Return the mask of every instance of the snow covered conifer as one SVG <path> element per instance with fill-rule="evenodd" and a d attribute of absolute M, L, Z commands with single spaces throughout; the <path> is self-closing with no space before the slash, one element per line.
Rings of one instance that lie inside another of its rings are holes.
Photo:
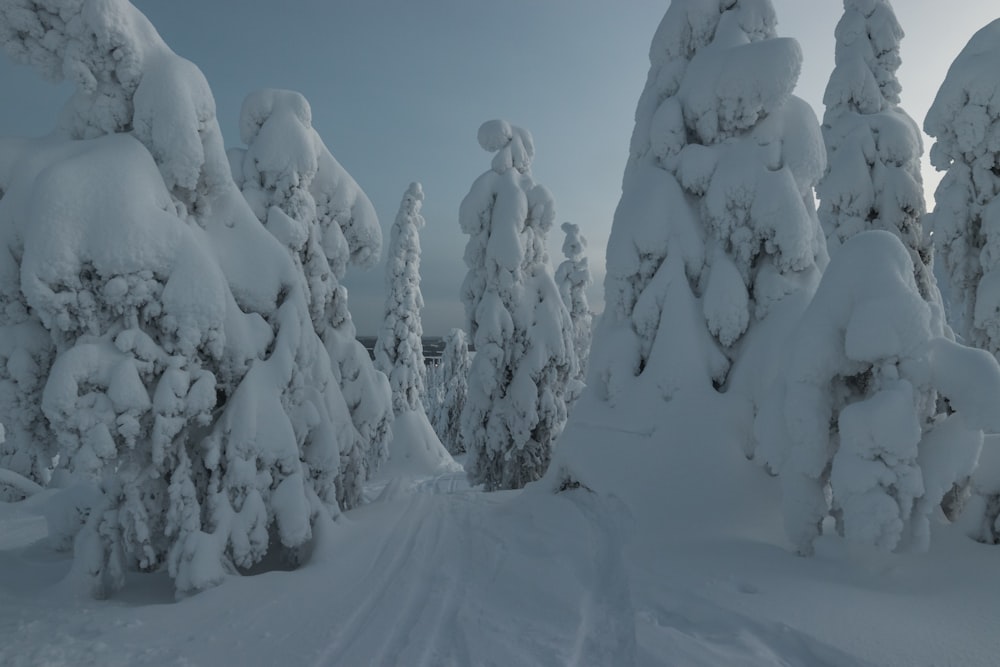
<path fill-rule="evenodd" d="M 628 392 L 657 393 L 667 399 L 680 390 L 709 390 L 726 384 L 732 366 L 743 357 L 743 339 L 793 294 L 810 294 L 826 261 L 825 245 L 811 194 L 825 166 L 822 138 L 815 115 L 806 103 L 791 95 L 800 71 L 801 51 L 796 40 L 775 37 L 776 18 L 770 0 L 673 0 L 654 37 L 650 51 L 651 68 L 638 105 L 629 159 L 607 249 L 606 308 L 595 333 L 587 384 L 598 398 L 616 406 L 630 403 Z"/>
<path fill-rule="evenodd" d="M 548 263 L 545 240 L 554 218 L 553 199 L 547 190 L 533 181 L 530 170 L 534 149 L 530 133 L 501 119 L 483 123 L 477 135 L 484 150 L 495 153 L 491 169 L 478 178 L 460 205 L 460 227 L 470 237 L 464 254 L 469 271 L 461 290 L 468 326 L 476 351 L 470 369 L 468 397 L 462 414 L 462 439 L 469 454 L 466 467 L 472 484 L 483 484 L 487 490 L 519 488 L 543 475 L 550 461 L 552 446 L 566 423 L 565 389 L 576 371 L 571 322 Z"/>
<path fill-rule="evenodd" d="M 394 412 L 399 412 L 423 409 L 421 398 L 425 390 L 425 368 L 422 344 L 422 328 L 420 312 L 424 304 L 420 288 L 420 251 L 419 230 L 426 224 L 420 212 L 423 199 L 423 192 L 420 183 L 411 183 L 403 197 L 400 208 L 392 228 L 386 268 L 387 294 L 383 320 L 375 346 L 375 364 L 389 378 Z"/>
<path fill-rule="evenodd" d="M 1000 212 L 1000 101 L 1000 23 L 998 19 L 977 32 L 953 63 L 925 119 L 925 131 L 936 140 L 929 154 L 935 169 L 946 172 L 935 194 L 936 208 L 927 217 L 936 250 L 943 263 L 943 284 L 949 306 L 951 324 L 967 343 L 1000 355 Z"/>
<path fill-rule="evenodd" d="M 894 233 L 909 250 L 921 293 L 943 320 L 943 304 L 933 275 L 931 244 L 922 227 L 925 204 L 920 167 L 922 140 L 918 126 L 899 105 L 901 87 L 896 76 L 900 63 L 899 45 L 904 34 L 888 0 L 844 0 L 844 13 L 836 29 L 836 66 L 830 78 L 824 97 L 826 108 L 822 129 L 828 156 L 828 167 L 816 190 L 820 200 L 819 216 L 827 237 L 829 254 L 833 255 L 847 238 L 864 230 L 881 229 Z"/>
<path fill-rule="evenodd" d="M 229 572 L 254 565 L 275 546 L 293 557 L 309 542 L 317 524 L 339 513 L 338 500 L 356 443 L 346 402 L 309 314 L 311 302 L 301 268 L 256 218 L 232 180 L 209 86 L 197 67 L 172 52 L 141 13 L 124 0 L 67 0 L 50 12 L 50 4 L 0 0 L 0 42 L 9 55 L 53 79 L 70 79 L 76 86 L 58 132 L 42 140 L 3 140 L 0 150 L 0 247 L 1 339 L 11 380 L 3 385 L 5 407 L 11 391 L 20 405 L 38 399 L 58 449 L 60 469 L 96 481 L 101 493 L 74 541 L 74 570 L 99 596 L 122 586 L 126 569 L 167 570 L 180 593 L 218 584 Z M 11 331 L 47 337 L 46 344 L 33 349 L 7 337 Z M 10 430 L 31 429 L 33 416 Z"/>
<path fill-rule="evenodd" d="M 935 324 L 933 311 L 916 284 L 910 253 L 894 234 L 880 230 L 860 233 L 849 238 L 834 255 L 810 304 L 795 329 L 786 334 L 780 379 L 761 405 L 754 428 L 758 444 L 756 456 L 781 476 L 786 530 L 800 553 L 809 554 L 827 516 L 835 517 L 838 530 L 851 542 L 888 551 L 928 548 L 931 515 L 953 489 L 964 485 L 975 467 L 983 441 L 982 429 L 1000 428 L 1000 367 L 988 353 L 950 341 Z"/>
<path fill-rule="evenodd" d="M 461 416 L 467 396 L 470 361 L 468 342 L 464 330 L 454 327 L 443 340 L 445 344 L 439 366 L 436 370 L 435 405 L 431 415 L 432 425 L 442 442 L 452 455 L 466 452 L 461 436 Z"/>
<path fill-rule="evenodd" d="M 563 300 L 569 310 L 573 328 L 574 348 L 579 367 L 576 378 L 578 386 L 573 393 L 581 391 L 585 382 L 591 342 L 593 313 L 590 309 L 586 294 L 586 290 L 592 282 L 588 259 L 583 253 L 586 247 L 586 240 L 580 232 L 579 226 L 566 222 L 560 227 L 566 235 L 562 248 L 566 259 L 557 267 L 556 280 Z"/>
<path fill-rule="evenodd" d="M 385 378 L 375 370 L 366 351 L 358 340 L 348 306 L 348 293 L 342 282 L 349 264 L 372 266 L 381 251 L 381 230 L 373 206 L 363 191 L 331 154 L 311 124 L 311 106 L 300 93 L 286 90 L 264 89 L 248 94 L 242 106 L 239 133 L 247 148 L 228 151 L 233 175 L 255 215 L 280 242 L 286 246 L 304 278 L 313 326 L 324 342 L 349 407 L 356 432 L 355 451 L 344 457 L 344 478 L 339 488 L 341 505 L 349 507 L 359 503 L 361 482 L 371 475 L 385 457 L 389 426 L 392 416 L 390 398 Z"/>

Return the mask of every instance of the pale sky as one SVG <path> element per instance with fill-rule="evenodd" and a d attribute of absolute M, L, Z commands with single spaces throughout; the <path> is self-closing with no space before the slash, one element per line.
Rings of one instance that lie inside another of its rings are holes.
<path fill-rule="evenodd" d="M 491 156 L 478 147 L 476 132 L 482 121 L 502 117 L 533 132 L 537 152 L 532 175 L 555 195 L 557 219 L 548 243 L 553 266 L 562 260 L 560 222 L 578 222 L 590 243 L 588 252 L 595 277 L 591 303 L 601 309 L 604 251 L 618 199 L 636 102 L 646 79 L 650 39 L 670 2 L 664 0 L 385 0 L 136 0 L 170 46 L 203 69 L 216 97 L 219 120 L 229 145 L 238 144 L 238 114 L 245 93 L 267 86 L 301 91 L 311 102 L 314 124 L 332 152 L 365 190 L 376 207 L 386 238 L 408 182 L 421 181 L 425 191 L 422 272 L 425 334 L 438 335 L 463 322 L 458 292 L 466 271 L 462 258 L 466 238 L 457 225 L 458 206 L 474 180 L 489 167 Z M 950 64 L 975 31 L 1000 15 L 995 0 L 897 0 L 892 4 L 907 35 L 902 44 L 902 106 L 920 125 Z M 842 11 L 841 0 L 774 0 L 781 35 L 799 39 L 806 58 L 797 94 L 810 102 L 821 118 L 823 91 L 833 65 L 833 31 Z M 40 135 L 52 128 L 69 88 L 42 81 L 35 73 L 0 57 L 0 76 L 6 93 L 0 107 L 0 132 L 9 135 Z M 361 335 L 376 333 L 383 305 L 384 266 L 349 273 L 350 308 Z M 929 203 L 939 176 L 926 166 L 924 174 Z"/>

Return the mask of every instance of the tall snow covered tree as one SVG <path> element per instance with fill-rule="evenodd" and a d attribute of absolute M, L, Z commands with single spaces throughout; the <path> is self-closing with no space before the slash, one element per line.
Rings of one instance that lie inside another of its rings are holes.
<path fill-rule="evenodd" d="M 403 197 L 399 211 L 392 227 L 386 271 L 387 292 L 383 320 L 375 346 L 375 362 L 377 367 L 388 376 L 392 393 L 393 410 L 398 412 L 422 409 L 421 398 L 425 390 L 426 371 L 423 354 L 420 311 L 424 304 L 420 288 L 420 251 L 419 230 L 426 224 L 420 212 L 424 196 L 420 183 L 411 183 Z"/>
<path fill-rule="evenodd" d="M 946 172 L 935 194 L 936 208 L 927 218 L 937 252 L 943 263 L 943 284 L 949 306 L 951 324 L 967 343 L 1000 356 L 1000 198 L 1000 22 L 996 20 L 976 33 L 952 65 L 925 119 L 925 131 L 936 140 L 929 155 L 935 169 Z"/>
<path fill-rule="evenodd" d="M 566 258 L 557 269 L 555 277 L 563 300 L 569 310 L 573 328 L 574 349 L 579 366 L 575 384 L 578 386 L 573 390 L 574 398 L 582 388 L 585 380 L 591 345 L 593 317 L 585 291 L 592 283 L 588 259 L 583 253 L 586 247 L 586 240 L 581 233 L 578 225 L 566 222 L 560 227 L 566 235 L 562 248 L 563 253 Z"/>
<path fill-rule="evenodd" d="M 651 69 L 637 108 L 629 159 L 607 249 L 606 308 L 595 332 L 588 384 L 597 397 L 613 405 L 628 405 L 630 392 L 656 392 L 668 399 L 680 390 L 708 390 L 725 384 L 749 334 L 793 294 L 810 294 L 826 261 L 825 245 L 811 194 L 825 166 L 822 138 L 815 115 L 806 103 L 791 95 L 800 71 L 801 51 L 796 40 L 775 37 L 776 18 L 770 0 L 673 0 L 655 34 L 650 51 Z"/>
<path fill-rule="evenodd" d="M 836 29 L 836 64 L 823 97 L 826 109 L 822 128 L 828 155 L 828 169 L 816 189 L 820 200 L 819 217 L 825 231 L 830 255 L 851 236 L 865 230 L 882 229 L 898 236 L 910 253 L 921 295 L 934 307 L 937 320 L 944 320 L 943 307 L 932 269 L 932 251 L 930 239 L 923 231 L 921 219 L 926 210 L 920 167 L 922 140 L 918 126 L 899 105 L 901 87 L 895 73 L 901 64 L 899 45 L 904 34 L 888 0 L 844 0 L 844 13 Z"/>
<path fill-rule="evenodd" d="M 466 467 L 472 484 L 483 484 L 487 490 L 519 488 L 541 477 L 550 462 L 552 446 L 566 422 L 565 390 L 577 367 L 573 351 L 572 324 L 548 263 L 545 241 L 554 217 L 552 195 L 533 181 L 530 170 L 534 149 L 530 133 L 499 119 L 482 124 L 477 135 L 484 150 L 495 153 L 491 169 L 478 178 L 460 205 L 460 227 L 470 237 L 464 255 L 469 271 L 461 290 L 469 329 L 476 351 L 470 369 L 469 392 L 462 416 L 462 439 L 469 454 Z"/>
<path fill-rule="evenodd" d="M 233 148 L 228 153 L 234 178 L 258 219 L 286 247 L 304 279 L 303 288 L 308 296 L 312 322 L 325 344 L 357 431 L 354 450 L 345 456 L 345 469 L 355 470 L 357 460 L 363 463 L 361 475 L 343 480 L 339 488 L 341 506 L 352 507 L 360 501 L 361 484 L 385 458 L 392 412 L 386 379 L 376 371 L 364 347 L 356 339 L 356 332 L 348 307 L 348 293 L 342 282 L 349 264 L 370 267 L 377 261 L 381 246 L 381 230 L 373 206 L 363 191 L 332 155 L 311 124 L 311 108 L 306 98 L 294 91 L 266 89 L 252 93 L 244 100 L 240 120 L 240 135 L 247 148 Z"/>
<path fill-rule="evenodd" d="M 1000 357 L 1000 166 L 1000 19 L 987 25 L 975 34 L 953 63 L 925 119 L 924 130 L 936 140 L 929 154 L 935 169 L 946 172 L 935 193 L 936 207 L 927 217 L 937 253 L 943 264 L 943 288 L 947 298 L 951 323 L 965 341 Z M 994 543 L 1000 542 L 1000 462 L 994 455 L 977 470 L 973 482 L 973 497 L 963 519 L 970 533 L 979 540 Z"/>
<path fill-rule="evenodd" d="M 68 79 L 77 86 L 55 134 L 38 141 L 3 140 L 0 150 L 0 294 L 0 335 L 7 358 L 2 410 L 38 400 L 58 451 L 60 469 L 98 482 L 101 493 L 75 539 L 74 571 L 99 595 L 121 587 L 126 569 L 155 570 L 165 567 L 179 592 L 199 590 L 260 561 L 271 547 L 293 554 L 309 542 L 317 525 L 338 513 L 339 486 L 362 474 L 348 408 L 310 315 L 310 299 L 301 267 L 256 219 L 232 179 L 207 82 L 197 67 L 173 53 L 141 13 L 124 0 L 66 0 L 58 4 L 0 0 L 0 43 L 15 60 L 31 65 L 52 80 Z M 33 429 L 37 415 L 30 413 L 12 429 Z M 45 345 L 23 342 L 28 334 L 47 338 Z"/>
<path fill-rule="evenodd" d="M 983 441 L 982 429 L 1000 429 L 1000 366 L 984 351 L 965 347 L 945 337 L 916 282 L 910 253 L 894 234 L 879 230 L 853 235 L 835 253 L 813 299 L 797 326 L 785 336 L 780 378 L 760 407 L 754 430 L 759 443 L 755 455 L 781 476 L 786 529 L 799 552 L 809 554 L 827 516 L 835 517 L 838 530 L 851 542 L 884 550 L 925 550 L 929 544 L 931 515 L 953 489 L 964 486 L 975 467 Z"/>
<path fill-rule="evenodd" d="M 434 407 L 430 415 L 434 429 L 449 453 L 454 455 L 466 452 L 461 436 L 461 416 L 467 396 L 470 361 L 468 342 L 464 330 L 454 327 L 444 339 L 445 344 L 439 365 L 435 372 L 436 382 L 434 388 Z"/>

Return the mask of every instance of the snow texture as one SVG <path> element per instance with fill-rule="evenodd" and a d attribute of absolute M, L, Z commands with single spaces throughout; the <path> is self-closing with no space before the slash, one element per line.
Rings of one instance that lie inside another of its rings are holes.
<path fill-rule="evenodd" d="M 427 387 L 431 397 L 430 419 L 435 431 L 446 448 L 453 455 L 465 453 L 466 449 L 461 436 L 461 416 L 468 392 L 469 372 L 471 361 L 467 337 L 464 330 L 455 327 L 444 337 L 444 347 L 439 365 L 432 373 L 436 380 Z"/>
<path fill-rule="evenodd" d="M 833 516 L 838 530 L 852 543 L 884 551 L 928 549 L 931 517 L 947 494 L 966 484 L 978 461 L 983 429 L 995 430 L 1000 424 L 995 406 L 1000 399 L 1000 367 L 987 353 L 960 345 L 944 336 L 916 283 L 908 249 L 890 232 L 874 231 L 853 235 L 834 255 L 809 308 L 784 340 L 785 359 L 755 420 L 756 457 L 781 477 L 786 530 L 799 553 L 811 554 L 826 516 Z"/>
<path fill-rule="evenodd" d="M 831 255 L 851 236 L 865 230 L 880 229 L 894 233 L 909 250 L 919 291 L 932 307 L 937 319 L 944 319 L 944 308 L 933 272 L 931 243 L 920 222 L 925 212 L 925 202 L 919 161 L 923 150 L 919 127 L 899 105 L 901 87 L 895 73 L 900 65 L 899 44 L 904 35 L 888 0 L 844 0 L 844 13 L 836 29 L 836 65 L 823 96 L 826 107 L 822 129 L 828 156 L 828 167 L 816 190 L 821 203 L 819 216 L 827 237 L 828 250 Z"/>
<path fill-rule="evenodd" d="M 143 15 L 123 0 L 0 1 L 0 43 L 13 58 L 56 80 L 68 79 L 76 86 L 59 130 L 43 140 L 2 140 L 0 147 L 0 287 L 3 367 L 0 412 L 28 474 L 40 481 L 40 466 L 51 465 L 48 450 L 24 455 L 24 447 L 55 445 L 58 475 L 96 481 L 101 493 L 78 513 L 87 523 L 63 530 L 74 543 L 75 563 L 71 576 L 96 595 L 105 595 L 122 586 L 127 570 L 155 571 L 165 567 L 179 594 L 218 584 L 226 574 L 251 567 L 272 550 L 294 557 L 311 542 L 313 525 L 336 514 L 361 466 L 354 453 L 358 441 L 326 349 L 314 329 L 303 269 L 259 222 L 233 182 L 209 88 L 198 67 L 172 53 Z"/>
<path fill-rule="evenodd" d="M 566 258 L 557 268 L 555 276 L 563 301 L 569 310 L 573 328 L 573 337 L 574 349 L 578 363 L 578 370 L 574 383 L 569 392 L 568 402 L 571 406 L 584 388 L 592 338 L 593 315 L 588 302 L 586 291 L 592 282 L 588 259 L 584 254 L 587 244 L 586 240 L 581 233 L 578 225 L 567 222 L 562 224 L 561 228 L 566 235 L 562 248 L 563 253 Z"/>
<path fill-rule="evenodd" d="M 670 5 L 652 41 L 648 79 L 638 104 L 630 154 L 607 251 L 606 308 L 595 331 L 588 386 L 604 401 L 618 406 L 632 402 L 635 394 L 654 392 L 667 401 L 682 390 L 709 390 L 726 385 L 731 366 L 742 357 L 742 342 L 790 294 L 811 292 L 827 259 L 811 193 L 824 168 L 824 149 L 818 124 L 809 106 L 791 95 L 799 74 L 802 52 L 794 40 L 775 37 L 775 14 L 769 0 L 677 0 Z"/>
<path fill-rule="evenodd" d="M 392 412 L 385 379 L 373 367 L 367 353 L 355 339 L 355 330 L 348 307 L 348 293 L 342 282 L 349 265 L 372 266 L 381 252 L 381 230 L 372 204 L 362 190 L 331 154 L 311 124 L 312 112 L 308 101 L 299 93 L 286 90 L 264 89 L 249 94 L 242 105 L 239 134 L 247 148 L 228 151 L 234 177 L 256 217 L 288 251 L 304 279 L 303 288 L 308 295 L 312 325 L 324 342 L 348 405 L 355 431 L 353 451 L 344 457 L 351 479 L 340 487 L 340 501 L 343 506 L 354 506 L 360 499 L 360 481 L 369 477 L 385 458 Z"/>
<path fill-rule="evenodd" d="M 388 376 L 392 392 L 393 410 L 398 414 L 407 411 L 424 410 L 421 399 L 425 392 L 426 372 L 422 346 L 422 328 L 420 312 L 424 304 L 420 288 L 420 250 L 419 230 L 426 224 L 420 212 L 424 195 L 420 184 L 415 182 L 410 184 L 404 195 L 392 228 L 386 266 L 386 298 L 383 320 L 375 346 L 375 366 Z"/>
<path fill-rule="evenodd" d="M 554 217 L 553 201 L 549 191 L 534 182 L 529 171 L 534 148 L 530 132 L 500 120 L 485 122 L 479 131 L 480 146 L 495 154 L 491 169 L 478 178 L 460 205 L 459 220 L 463 232 L 470 236 L 464 255 L 469 271 L 461 289 L 469 330 L 476 350 L 469 374 L 469 392 L 461 417 L 461 437 L 469 454 L 466 466 L 472 484 L 483 484 L 487 490 L 519 488 L 541 477 L 549 463 L 552 447 L 566 421 L 566 388 L 577 372 L 571 317 L 559 294 L 548 260 L 545 242 Z"/>
<path fill-rule="evenodd" d="M 999 19 L 977 32 L 953 63 L 925 119 L 925 131 L 936 140 L 930 152 L 931 163 L 937 170 L 946 172 L 935 193 L 936 208 L 928 217 L 935 247 L 943 265 L 943 287 L 949 307 L 949 318 L 956 331 L 968 344 L 983 348 L 996 355 L 1000 352 L 1000 196 L 1000 171 L 996 166 L 1000 157 L 1000 26 Z"/>

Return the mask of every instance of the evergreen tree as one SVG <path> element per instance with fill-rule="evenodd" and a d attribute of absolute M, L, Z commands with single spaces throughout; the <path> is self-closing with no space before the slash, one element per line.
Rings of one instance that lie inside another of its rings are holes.
<path fill-rule="evenodd" d="M 420 251 L 419 230 L 426 224 L 420 213 L 423 199 L 423 192 L 420 183 L 411 183 L 403 197 L 400 208 L 392 228 L 386 270 L 387 293 L 383 320 L 375 347 L 375 365 L 388 376 L 392 392 L 393 409 L 396 413 L 423 409 L 422 396 L 425 392 L 425 368 L 422 344 L 422 328 L 420 312 L 424 304 L 420 288 Z"/>
<path fill-rule="evenodd" d="M 468 382 L 470 357 L 467 338 L 463 329 L 453 328 L 444 339 L 445 345 L 439 365 L 435 372 L 436 380 L 433 389 L 435 395 L 434 408 L 431 414 L 432 424 L 441 441 L 452 455 L 464 453 L 466 449 L 461 437 L 461 416 L 468 392 Z"/>
<path fill-rule="evenodd" d="M 586 247 L 586 240 L 580 232 L 578 225 L 565 222 L 561 227 L 566 235 L 562 248 L 566 260 L 559 265 L 556 272 L 556 279 L 563 301 L 569 310 L 573 328 L 574 351 L 578 361 L 579 369 L 575 379 L 575 386 L 570 393 L 572 403 L 582 390 L 585 383 L 591 343 L 593 314 L 589 306 L 586 290 L 592 283 L 588 259 L 583 253 Z"/>
<path fill-rule="evenodd" d="M 550 269 L 544 241 L 554 219 L 553 202 L 548 190 L 532 181 L 530 170 L 534 149 L 530 133 L 501 120 L 485 122 L 478 131 L 479 144 L 494 155 L 491 169 L 478 178 L 460 206 L 459 223 L 469 238 L 464 257 L 469 271 L 461 290 L 468 326 L 476 351 L 470 370 L 468 398 L 462 413 L 462 439 L 469 454 L 466 467 L 472 484 L 483 484 L 487 490 L 519 488 L 543 475 L 550 461 L 552 446 L 566 423 L 566 386 L 578 370 L 572 343 L 572 324 Z"/>
<path fill-rule="evenodd" d="M 675 0 L 669 7 L 652 41 L 648 79 L 638 104 L 630 154 L 607 251 L 606 310 L 598 324 L 590 361 L 589 385 L 597 397 L 613 405 L 629 405 L 631 394 L 656 392 L 667 400 L 680 390 L 709 390 L 726 385 L 731 367 L 745 355 L 744 338 L 791 296 L 811 294 L 827 258 L 811 192 L 824 169 L 822 139 L 814 113 L 804 102 L 791 95 L 800 71 L 801 51 L 795 40 L 775 37 L 776 20 L 770 0 Z"/>
<path fill-rule="evenodd" d="M 828 169 L 816 189 L 821 202 L 819 217 L 826 233 L 830 255 L 853 234 L 872 229 L 882 229 L 895 234 L 910 252 L 920 293 L 932 306 L 938 320 L 943 320 L 943 307 L 932 269 L 932 247 L 922 228 L 921 219 L 926 210 L 920 167 L 922 141 L 918 126 L 899 105 L 901 88 L 896 73 L 901 63 L 899 45 L 904 34 L 888 0 L 844 0 L 844 13 L 836 29 L 836 66 L 830 78 L 824 97 L 826 109 L 822 128 L 828 156 Z"/>

